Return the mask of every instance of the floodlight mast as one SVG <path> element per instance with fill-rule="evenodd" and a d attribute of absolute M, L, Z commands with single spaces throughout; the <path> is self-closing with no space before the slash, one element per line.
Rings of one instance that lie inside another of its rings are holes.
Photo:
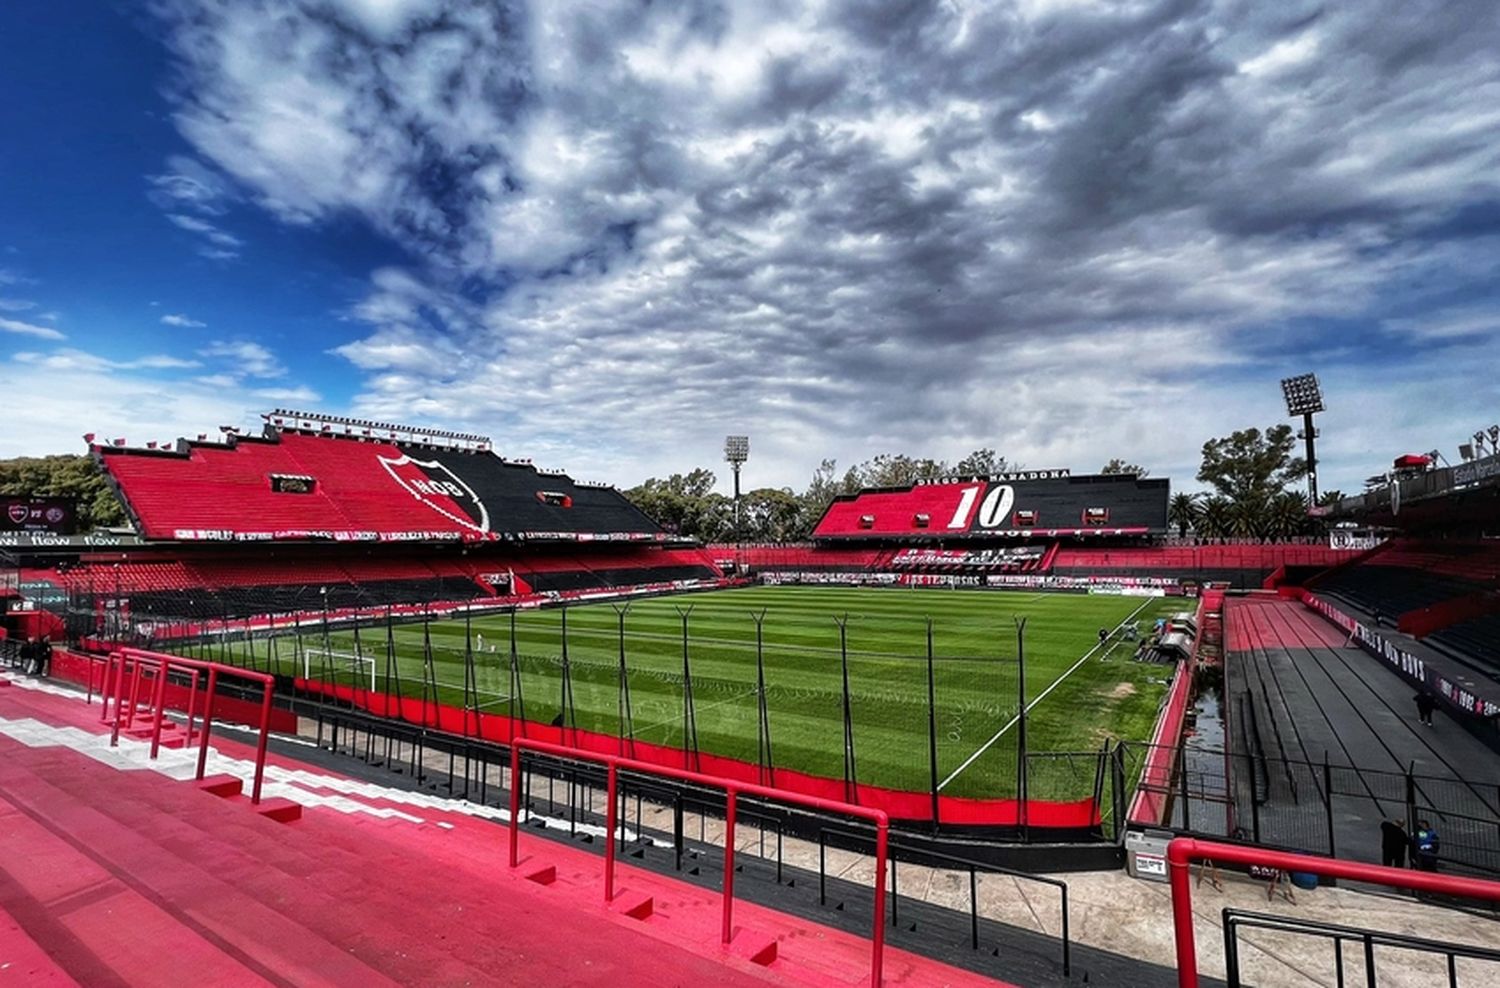
<path fill-rule="evenodd" d="M 1316 506 L 1318 498 L 1315 446 L 1316 430 L 1313 423 L 1313 414 L 1326 410 L 1316 374 L 1309 373 L 1283 379 L 1281 383 L 1289 416 L 1295 417 L 1299 415 L 1303 418 L 1309 495 L 1309 505 Z"/>
<path fill-rule="evenodd" d="M 740 475 L 741 467 L 748 460 L 749 442 L 748 436 L 738 435 L 731 435 L 726 437 L 724 445 L 725 460 L 730 464 L 733 472 L 733 489 L 734 529 L 735 539 L 739 541 L 741 530 L 741 498 Z"/>

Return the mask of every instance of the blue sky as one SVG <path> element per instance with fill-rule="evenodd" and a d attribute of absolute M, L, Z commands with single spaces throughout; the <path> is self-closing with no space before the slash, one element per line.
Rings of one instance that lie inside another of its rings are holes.
<path fill-rule="evenodd" d="M 1279 377 L 1316 370 L 1326 386 L 1323 487 L 1355 488 L 1397 453 L 1453 447 L 1500 416 L 1500 60 L 1500 22 L 1491 3 L 1141 2 L 638 4 L 543 5 L 395 0 L 258 0 L 70 6 L 20 0 L 0 13 L 0 348 L 16 410 L 0 433 L 0 455 L 80 450 L 84 431 L 143 443 L 245 423 L 276 404 L 489 433 L 501 452 L 619 484 L 716 461 L 724 433 L 752 435 L 748 484 L 801 485 L 825 455 L 847 464 L 887 450 L 954 458 L 985 445 L 1029 466 L 1090 470 L 1119 455 L 1189 486 L 1204 439 L 1281 420 Z"/>

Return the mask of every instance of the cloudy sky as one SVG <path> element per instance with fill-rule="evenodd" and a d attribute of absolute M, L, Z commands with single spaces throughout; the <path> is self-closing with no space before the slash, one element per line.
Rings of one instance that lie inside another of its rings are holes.
<path fill-rule="evenodd" d="M 1500 9 L 1491 1 L 1052 0 L 830 3 L 524 3 L 408 0 L 181 0 L 92 6 L 16 0 L 0 5 L 0 321 L 6 399 L 0 455 L 81 450 L 84 431 L 141 443 L 243 423 L 275 405 L 488 432 L 501 452 L 619 484 L 716 461 L 726 432 L 751 434 L 749 484 L 802 484 L 822 455 L 848 463 L 886 450 L 954 457 L 987 445 L 1028 466 L 1091 470 L 1120 455 L 1189 486 L 1205 438 L 1284 419 L 1278 378 L 1313 370 L 1324 380 L 1323 486 L 1352 489 L 1397 453 L 1453 447 L 1500 411 Z"/>

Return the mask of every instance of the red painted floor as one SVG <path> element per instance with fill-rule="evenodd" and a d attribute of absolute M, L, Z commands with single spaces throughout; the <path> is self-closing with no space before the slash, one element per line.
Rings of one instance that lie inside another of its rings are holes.
<path fill-rule="evenodd" d="M 522 868 L 506 868 L 504 829 L 457 814 L 421 825 L 312 808 L 295 824 L 279 824 L 255 814 L 244 798 L 224 800 L 150 771 L 121 771 L 65 746 L 29 748 L 0 731 L 0 985 L 383 985 L 789 985 L 842 986 L 868 983 L 869 941 L 741 902 L 735 906 L 736 935 L 727 949 L 720 944 L 720 899 L 715 893 L 622 865 L 613 908 L 602 901 L 602 860 L 588 851 L 522 834 Z M 97 706 L 19 688 L 0 689 L 0 720 L 30 719 L 98 732 Z M 886 985 L 996 986 L 991 980 L 893 949 L 886 951 Z M 748 959 L 773 944 L 778 958 L 765 967 Z M 542 886 L 524 876 L 550 866 L 556 881 Z M 649 899 L 649 917 L 632 919 L 631 911 Z"/>
<path fill-rule="evenodd" d="M 1299 601 L 1276 597 L 1231 598 L 1227 602 L 1227 650 L 1233 652 L 1262 648 L 1306 647 L 1319 648 L 1342 647 L 1349 636 L 1311 611 Z"/>

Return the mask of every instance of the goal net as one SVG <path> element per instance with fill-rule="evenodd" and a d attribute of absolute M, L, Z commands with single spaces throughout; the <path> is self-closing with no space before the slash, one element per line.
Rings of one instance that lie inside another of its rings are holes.
<path fill-rule="evenodd" d="M 315 648 L 304 648 L 303 653 L 304 678 L 309 680 L 331 676 L 335 683 L 348 676 L 352 683 L 361 686 L 367 684 L 372 692 L 376 691 L 376 659 L 361 652 Z"/>

